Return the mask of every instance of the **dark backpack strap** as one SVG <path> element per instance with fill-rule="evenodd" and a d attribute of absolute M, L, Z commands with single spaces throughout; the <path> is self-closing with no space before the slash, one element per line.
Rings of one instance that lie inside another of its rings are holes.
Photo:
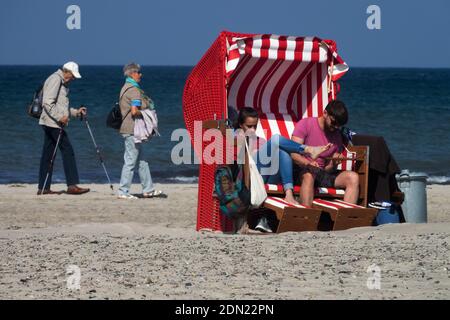
<path fill-rule="evenodd" d="M 57 94 L 56 100 L 55 103 L 58 101 L 60 91 L 63 84 L 63 81 L 61 81 L 60 84 Z"/>
<path fill-rule="evenodd" d="M 119 98 L 119 109 L 120 107 L 120 102 L 123 97 L 128 90 L 134 87 L 135 86 L 131 86 L 127 88 L 122 94 Z M 122 119 L 122 121 L 126 118 L 131 111 L 131 106 L 130 109 Z"/>
<path fill-rule="evenodd" d="M 55 103 L 55 105 L 58 101 L 60 91 L 63 84 L 63 81 L 61 80 L 57 93 Z M 42 95 L 44 90 L 44 85 L 42 85 L 41 87 Z M 44 107 L 43 109 L 45 109 Z M 43 105 L 43 102 L 42 103 Z"/>
<path fill-rule="evenodd" d="M 47 113 L 48 117 L 54 121 L 57 125 L 60 125 L 58 121 L 50 115 L 50 114 L 46 109 L 43 104 L 43 100 L 42 102 L 42 110 L 43 110 Z M 55 102 L 55 106 L 58 101 L 60 91 L 63 84 L 63 80 L 61 80 L 60 85 L 58 89 L 56 98 Z M 43 93 L 43 87 L 45 86 L 42 86 L 42 95 Z"/>

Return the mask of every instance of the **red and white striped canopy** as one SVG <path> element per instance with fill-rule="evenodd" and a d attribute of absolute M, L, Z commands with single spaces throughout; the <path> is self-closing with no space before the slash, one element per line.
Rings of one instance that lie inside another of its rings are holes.
<path fill-rule="evenodd" d="M 293 115 L 298 119 L 314 116 L 320 116 L 330 99 L 334 99 L 335 94 L 333 82 L 342 76 L 349 68 L 336 52 L 334 42 L 329 40 L 324 41 L 315 37 L 291 37 L 272 35 L 257 35 L 249 37 L 227 39 L 227 49 L 226 72 L 228 79 L 228 105 L 237 109 L 247 106 L 255 108 L 262 113 L 287 114 Z"/>

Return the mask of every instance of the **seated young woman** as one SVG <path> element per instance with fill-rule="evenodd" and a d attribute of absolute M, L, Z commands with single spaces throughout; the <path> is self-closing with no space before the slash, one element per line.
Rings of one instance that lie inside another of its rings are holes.
<path fill-rule="evenodd" d="M 259 116 L 255 109 L 249 107 L 245 107 L 240 110 L 235 123 L 236 133 L 249 136 L 252 141 L 257 141 L 256 146 L 250 148 L 252 155 L 265 183 L 273 184 L 277 184 L 281 183 L 285 192 L 285 200 L 290 203 L 294 204 L 298 204 L 293 193 L 293 162 L 291 156 L 292 153 L 307 154 L 314 160 L 323 152 L 329 149 L 331 144 L 323 146 L 317 146 L 313 147 L 297 143 L 278 134 L 274 135 L 267 141 L 259 137 L 256 140 L 256 132 Z"/>

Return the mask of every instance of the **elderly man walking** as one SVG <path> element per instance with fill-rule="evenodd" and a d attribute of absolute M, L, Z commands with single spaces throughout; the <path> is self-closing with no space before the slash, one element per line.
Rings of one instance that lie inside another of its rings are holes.
<path fill-rule="evenodd" d="M 66 131 L 64 129 L 68 124 L 69 120 L 69 116 L 78 117 L 87 113 L 87 109 L 83 107 L 76 109 L 69 107 L 69 100 L 68 96 L 69 92 L 68 85 L 72 80 L 81 78 L 78 65 L 74 62 L 67 62 L 63 67 L 48 77 L 43 86 L 43 110 L 39 122 L 43 129 L 44 133 L 44 143 L 40 165 L 39 176 L 38 195 L 45 194 L 58 194 L 61 192 L 55 192 L 50 189 L 52 178 L 53 165 L 54 155 L 58 146 L 62 154 L 63 164 L 67 186 L 67 194 L 77 195 L 89 192 L 89 189 L 78 187 L 79 181 L 78 172 L 76 164 L 74 152 Z"/>
<path fill-rule="evenodd" d="M 125 149 L 124 156 L 124 164 L 122 170 L 118 197 L 121 199 L 137 199 L 130 192 L 133 177 L 135 168 L 138 167 L 138 171 L 142 187 L 142 198 L 151 198 L 157 196 L 164 196 L 163 192 L 154 188 L 148 162 L 143 159 L 143 143 L 137 143 L 134 138 L 135 123 L 135 119 L 142 118 L 142 111 L 146 109 L 154 109 L 153 101 L 147 96 L 140 86 L 142 74 L 140 65 L 135 63 L 128 63 L 123 69 L 126 80 L 120 92 L 119 103 L 123 121 L 120 129 L 124 142 Z"/>

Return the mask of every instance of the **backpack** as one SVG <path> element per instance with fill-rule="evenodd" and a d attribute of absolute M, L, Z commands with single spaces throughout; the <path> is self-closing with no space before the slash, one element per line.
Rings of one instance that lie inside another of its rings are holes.
<path fill-rule="evenodd" d="M 116 102 L 112 109 L 110 111 L 107 116 L 106 122 L 106 126 L 114 129 L 119 130 L 122 124 L 123 120 L 128 114 L 130 111 L 126 114 L 126 116 L 122 118 L 120 107 L 118 102 Z"/>
<path fill-rule="evenodd" d="M 220 212 L 229 218 L 234 218 L 238 215 L 243 213 L 250 208 L 250 193 L 243 182 L 243 174 L 242 165 L 235 164 L 230 166 L 226 165 L 220 166 L 215 170 L 215 194 L 219 200 L 220 208 Z"/>
<path fill-rule="evenodd" d="M 44 86 L 45 85 L 41 84 L 34 93 L 33 98 L 27 109 L 27 114 L 31 117 L 39 119 L 42 113 L 43 109 L 43 88 Z M 59 93 L 62 85 L 62 81 L 58 90 L 56 102 L 59 96 Z"/>
<path fill-rule="evenodd" d="M 110 111 L 107 116 L 106 122 L 106 126 L 117 130 L 120 130 L 120 128 L 124 119 L 126 118 L 131 111 L 131 108 L 123 118 L 120 108 L 120 104 L 119 103 L 124 94 L 132 87 L 128 87 L 123 93 L 120 97 L 118 102 L 116 102 Z"/>

